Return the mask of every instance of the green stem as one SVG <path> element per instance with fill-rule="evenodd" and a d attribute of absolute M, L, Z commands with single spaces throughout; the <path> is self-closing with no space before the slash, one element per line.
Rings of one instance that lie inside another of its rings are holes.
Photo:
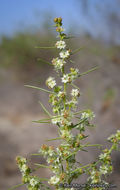
<path fill-rule="evenodd" d="M 73 173 L 80 170 L 81 169 L 85 168 L 91 165 L 92 164 L 88 164 L 84 166 L 76 169 L 71 172 L 72 173 Z"/>
<path fill-rule="evenodd" d="M 36 89 L 41 90 L 45 92 L 55 94 L 54 92 L 38 87 L 29 85 L 23 85 L 27 87 Z"/>
<path fill-rule="evenodd" d="M 24 183 L 16 185 L 13 187 L 8 189 L 8 190 L 12 190 L 16 189 L 16 188 L 24 185 Z"/>

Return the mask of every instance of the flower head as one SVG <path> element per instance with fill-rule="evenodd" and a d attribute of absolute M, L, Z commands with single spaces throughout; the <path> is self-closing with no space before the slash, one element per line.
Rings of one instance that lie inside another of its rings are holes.
<path fill-rule="evenodd" d="M 30 180 L 30 184 L 32 187 L 36 187 L 34 186 L 38 185 L 39 182 L 34 178 L 33 178 L 31 179 Z"/>
<path fill-rule="evenodd" d="M 55 69 L 62 69 L 63 66 L 66 62 L 64 60 L 57 58 L 53 58 L 52 63 L 54 65 Z"/>
<path fill-rule="evenodd" d="M 70 55 L 69 50 L 64 50 L 62 51 L 61 51 L 59 55 L 60 55 L 60 57 L 64 59 L 69 57 Z"/>
<path fill-rule="evenodd" d="M 62 82 L 65 83 L 71 82 L 71 79 L 69 75 L 68 74 L 64 74 L 62 78 Z"/>
<path fill-rule="evenodd" d="M 88 119 L 92 120 L 95 116 L 95 114 L 90 110 L 86 110 L 88 111 L 84 111 L 81 116 L 81 119 Z"/>
<path fill-rule="evenodd" d="M 59 41 L 57 41 L 56 44 L 55 44 L 58 49 L 63 49 L 67 46 L 66 45 L 65 41 L 61 40 Z"/>
<path fill-rule="evenodd" d="M 28 166 L 25 164 L 23 164 L 21 168 L 21 172 L 25 173 L 28 169 Z"/>
<path fill-rule="evenodd" d="M 49 77 L 46 81 L 47 86 L 50 88 L 54 88 L 56 84 L 56 82 L 53 77 Z"/>
<path fill-rule="evenodd" d="M 53 176 L 52 176 L 48 182 L 49 184 L 53 185 L 58 184 L 60 180 L 59 177 Z"/>
<path fill-rule="evenodd" d="M 80 94 L 78 89 L 72 89 L 71 94 L 73 97 L 78 97 Z"/>

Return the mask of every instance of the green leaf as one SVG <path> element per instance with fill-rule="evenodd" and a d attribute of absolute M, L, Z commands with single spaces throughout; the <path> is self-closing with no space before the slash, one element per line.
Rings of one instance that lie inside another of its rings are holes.
<path fill-rule="evenodd" d="M 52 64 L 47 61 L 44 60 L 40 58 L 39 58 L 36 60 L 43 62 L 44 63 L 52 66 Z"/>
<path fill-rule="evenodd" d="M 45 121 L 41 121 L 40 120 L 36 121 L 32 121 L 32 122 L 37 123 L 52 123 L 48 121 L 49 122 Z"/>
<path fill-rule="evenodd" d="M 39 103 L 43 109 L 46 114 L 51 117 L 52 116 L 49 112 L 39 100 Z"/>
<path fill-rule="evenodd" d="M 78 75 L 78 77 L 80 77 L 89 73 L 90 72 L 97 70 L 97 69 L 101 67 L 97 66 L 95 67 L 94 67 L 91 69 Z"/>
<path fill-rule="evenodd" d="M 24 183 L 16 185 L 11 188 L 7 189 L 9 190 L 13 190 L 16 189 L 16 188 L 24 185 Z"/>
<path fill-rule="evenodd" d="M 75 85 L 76 84 L 71 83 L 69 84 L 75 88 L 80 89 L 80 88 Z"/>
<path fill-rule="evenodd" d="M 59 116 L 55 116 L 48 118 L 42 119 L 35 121 L 31 121 L 34 122 L 39 123 L 44 122 L 48 120 L 50 120 L 56 118 L 63 117 L 60 115 L 61 116 L 57 115 Z"/>
<path fill-rule="evenodd" d="M 86 47 L 82 47 L 77 49 L 73 51 L 72 50 L 72 55 L 80 51 Z"/>
<path fill-rule="evenodd" d="M 44 178 L 38 178 L 42 181 L 48 181 L 50 179 Z M 43 185 L 43 184 L 42 183 L 42 185 Z"/>
<path fill-rule="evenodd" d="M 73 125 L 69 128 L 74 128 L 79 125 L 83 123 L 83 122 L 87 120 L 86 118 L 82 120 L 77 124 Z"/>
<path fill-rule="evenodd" d="M 53 92 L 39 87 L 28 85 L 23 85 L 27 87 L 36 89 L 41 90 L 48 93 L 51 93 L 56 94 Z"/>
<path fill-rule="evenodd" d="M 90 166 L 92 164 L 88 164 L 84 166 L 76 169 L 71 172 L 72 173 L 73 173 L 80 170 L 81 169 L 85 168 Z"/>
<path fill-rule="evenodd" d="M 47 47 L 43 47 L 37 46 L 34 48 L 45 49 L 50 49 L 57 48 L 55 46 Z"/>
<path fill-rule="evenodd" d="M 31 156 L 39 156 L 43 154 L 40 153 L 34 153 L 36 154 L 31 154 Z"/>
<path fill-rule="evenodd" d="M 41 164 L 35 163 L 34 165 L 45 168 L 49 168 L 51 167 Z"/>
<path fill-rule="evenodd" d="M 71 60 L 69 61 L 74 64 L 76 62 Z"/>
<path fill-rule="evenodd" d="M 65 37 L 65 39 L 69 39 L 76 38 L 75 36 L 69 36 Z"/>
<path fill-rule="evenodd" d="M 59 140 L 63 139 L 60 137 L 55 138 L 46 140 L 44 141 L 50 141 Z"/>
<path fill-rule="evenodd" d="M 88 143 L 83 146 L 85 147 L 90 147 L 99 146 L 100 147 L 104 145 L 98 144 L 88 144 Z"/>

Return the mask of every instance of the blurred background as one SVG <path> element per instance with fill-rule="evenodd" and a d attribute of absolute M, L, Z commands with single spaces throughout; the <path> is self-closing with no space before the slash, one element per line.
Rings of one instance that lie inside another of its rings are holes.
<path fill-rule="evenodd" d="M 5 190 L 16 184 L 20 183 L 21 176 L 16 164 L 15 159 L 16 155 L 21 155 L 30 158 L 34 161 L 40 163 L 46 163 L 42 157 L 31 157 L 31 153 L 36 153 L 46 138 L 56 137 L 57 131 L 54 126 L 34 124 L 31 120 L 36 120 L 45 117 L 44 113 L 38 102 L 39 100 L 50 110 L 47 94 L 34 89 L 30 89 L 24 86 L 26 84 L 44 87 L 47 77 L 55 73 L 50 66 L 37 59 L 40 58 L 50 62 L 56 56 L 57 52 L 53 49 L 46 50 L 36 49 L 35 46 L 54 46 L 56 39 L 55 30 L 53 26 L 53 21 L 54 17 L 62 17 L 65 31 L 69 35 L 76 36 L 66 42 L 72 50 L 80 47 L 84 47 L 80 52 L 71 57 L 74 62 L 74 67 L 79 67 L 80 73 L 88 70 L 95 66 L 99 66 L 99 69 L 91 73 L 80 78 L 76 83 L 81 88 L 81 95 L 79 103 L 79 108 L 90 108 L 95 112 L 96 118 L 95 120 L 96 128 L 88 131 L 90 135 L 89 142 L 106 144 L 106 139 L 110 134 L 115 133 L 117 129 L 120 129 L 120 102 L 119 98 L 120 90 L 120 7 L 120 0 L 106 0 L 102 1 L 98 0 L 63 0 L 59 1 L 49 0 L 22 0 L 18 1 L 12 0 L 0 0 L 0 190 Z M 113 158 L 114 172 L 108 181 L 119 186 L 115 189 L 120 189 L 120 153 L 113 152 Z M 97 148 L 90 149 L 89 156 L 85 153 L 79 156 L 79 161 L 88 163 L 96 158 L 100 152 Z M 42 177 L 50 174 L 45 170 L 37 171 Z M 21 189 L 25 189 L 23 186 Z"/>

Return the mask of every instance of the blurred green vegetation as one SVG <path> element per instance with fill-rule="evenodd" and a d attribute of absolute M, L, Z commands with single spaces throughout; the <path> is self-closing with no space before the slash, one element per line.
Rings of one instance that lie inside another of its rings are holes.
<path fill-rule="evenodd" d="M 47 47 L 50 46 L 54 46 L 54 45 L 56 41 L 56 37 L 52 31 L 46 32 L 43 30 L 38 32 L 38 31 L 31 33 L 27 30 L 28 31 L 21 32 L 16 34 L 11 37 L 7 37 L 3 36 L 1 39 L 0 48 L 0 67 L 2 67 L 13 70 L 18 71 L 19 76 L 23 76 L 24 75 L 27 79 L 27 77 L 31 79 L 35 77 L 37 81 L 38 76 L 44 76 L 44 70 L 46 73 L 46 69 L 49 73 L 51 70 L 51 66 L 42 61 L 38 60 L 40 58 L 48 62 L 51 62 L 52 58 L 58 55 L 56 49 L 44 49 L 34 48 L 37 46 Z M 101 46 L 97 41 L 97 39 L 93 46 L 92 43 L 93 41 L 90 37 L 89 41 L 86 35 L 85 39 L 91 43 L 88 43 L 88 47 L 85 47 L 84 51 L 91 52 L 93 57 L 94 55 L 99 56 L 106 56 L 112 61 L 118 65 L 120 62 L 120 58 L 119 53 L 120 47 L 117 46 L 107 47 L 103 45 Z M 73 50 L 80 47 L 84 46 L 85 45 L 81 43 L 82 36 L 81 38 L 73 38 L 73 39 L 69 41 L 69 39 L 67 42 L 69 47 Z"/>
<path fill-rule="evenodd" d="M 5 67 L 13 70 L 14 69 L 17 71 L 25 73 L 27 75 L 29 75 L 38 71 L 38 69 L 50 69 L 50 66 L 49 66 L 41 61 L 38 61 L 38 58 L 41 58 L 47 61 L 51 61 L 52 57 L 55 56 L 56 52 L 54 49 L 47 49 L 49 50 L 43 49 L 38 49 L 34 47 L 39 46 L 53 46 L 55 39 L 54 35 L 52 33 L 46 34 L 42 33 L 44 32 L 39 33 L 35 33 L 31 34 L 27 32 L 23 32 L 25 33 L 19 33 L 14 36 L 10 38 L 6 37 L 2 37 L 1 43 L 0 46 L 0 67 Z"/>

